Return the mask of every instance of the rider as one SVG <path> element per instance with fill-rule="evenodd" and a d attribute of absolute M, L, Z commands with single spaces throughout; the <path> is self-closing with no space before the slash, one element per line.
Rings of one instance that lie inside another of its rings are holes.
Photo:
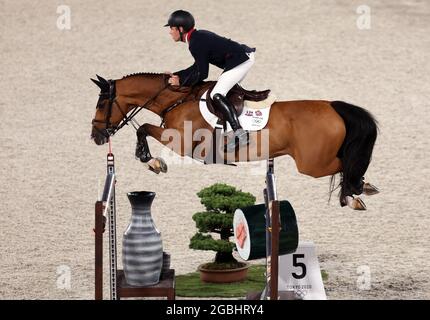
<path fill-rule="evenodd" d="M 214 106 L 224 117 L 229 123 L 234 132 L 234 136 L 227 144 L 227 151 L 233 151 L 238 144 L 243 145 L 248 144 L 248 134 L 240 125 L 236 111 L 233 105 L 227 100 L 226 96 L 230 89 L 236 84 L 242 81 L 254 63 L 254 55 L 255 49 L 220 36 L 212 32 L 204 30 L 196 30 L 194 18 L 188 11 L 178 10 L 171 14 L 166 25 L 170 27 L 170 35 L 175 42 L 181 41 L 187 43 L 190 51 L 195 60 L 194 64 L 188 68 L 171 74 L 169 82 L 172 85 L 190 86 L 204 80 L 208 77 L 209 64 L 212 64 L 224 70 L 220 76 L 210 95 Z"/>

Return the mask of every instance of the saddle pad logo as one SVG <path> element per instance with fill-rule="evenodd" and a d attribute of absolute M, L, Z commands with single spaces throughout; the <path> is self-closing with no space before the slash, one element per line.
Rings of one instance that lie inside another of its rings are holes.
<path fill-rule="evenodd" d="M 250 116 L 252 117 L 250 120 L 252 129 L 253 128 L 258 128 L 264 122 L 264 118 L 263 113 L 259 110 L 254 111 L 252 110 L 248 110 L 246 116 Z M 259 129 L 255 129 L 253 130 L 257 130 Z"/>

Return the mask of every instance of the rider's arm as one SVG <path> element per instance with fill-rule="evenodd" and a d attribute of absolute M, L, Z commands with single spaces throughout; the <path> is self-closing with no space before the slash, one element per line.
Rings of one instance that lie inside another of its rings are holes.
<path fill-rule="evenodd" d="M 194 58 L 195 58 L 195 62 L 194 64 L 196 67 L 197 72 L 195 81 L 198 82 L 205 80 L 208 76 L 209 68 L 209 64 L 208 53 L 206 49 L 200 48 L 197 50 L 192 50 L 191 52 Z"/>
<path fill-rule="evenodd" d="M 193 73 L 196 73 L 196 66 L 194 63 L 193 65 L 183 70 L 175 72 L 172 74 L 179 76 L 179 81 L 181 86 L 186 86 L 190 85 L 190 81 L 186 80 L 191 78 Z"/>
<path fill-rule="evenodd" d="M 201 81 L 202 81 L 208 77 L 209 67 L 209 63 L 208 54 L 207 50 L 205 46 L 199 46 L 195 45 L 195 46 L 189 48 L 195 60 L 194 64 L 188 68 L 174 73 L 174 74 L 179 76 L 180 86 L 190 86 Z"/>

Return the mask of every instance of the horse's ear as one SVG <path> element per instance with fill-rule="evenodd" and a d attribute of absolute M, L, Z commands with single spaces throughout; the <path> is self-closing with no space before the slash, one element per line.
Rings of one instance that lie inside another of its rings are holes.
<path fill-rule="evenodd" d="M 96 80 L 91 78 L 92 82 L 93 81 L 102 91 L 104 87 L 102 83 Z"/>
<path fill-rule="evenodd" d="M 98 79 L 101 83 L 107 83 L 108 81 L 102 77 L 96 74 L 96 75 Z"/>

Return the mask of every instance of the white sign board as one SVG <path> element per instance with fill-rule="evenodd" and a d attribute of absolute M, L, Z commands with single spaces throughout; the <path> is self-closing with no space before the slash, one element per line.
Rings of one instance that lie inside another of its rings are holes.
<path fill-rule="evenodd" d="M 278 290 L 281 291 L 294 292 L 296 298 L 306 300 L 325 300 L 327 299 L 322 279 L 321 272 L 315 249 L 313 242 L 300 242 L 297 249 L 294 253 L 279 256 L 279 273 Z"/>

